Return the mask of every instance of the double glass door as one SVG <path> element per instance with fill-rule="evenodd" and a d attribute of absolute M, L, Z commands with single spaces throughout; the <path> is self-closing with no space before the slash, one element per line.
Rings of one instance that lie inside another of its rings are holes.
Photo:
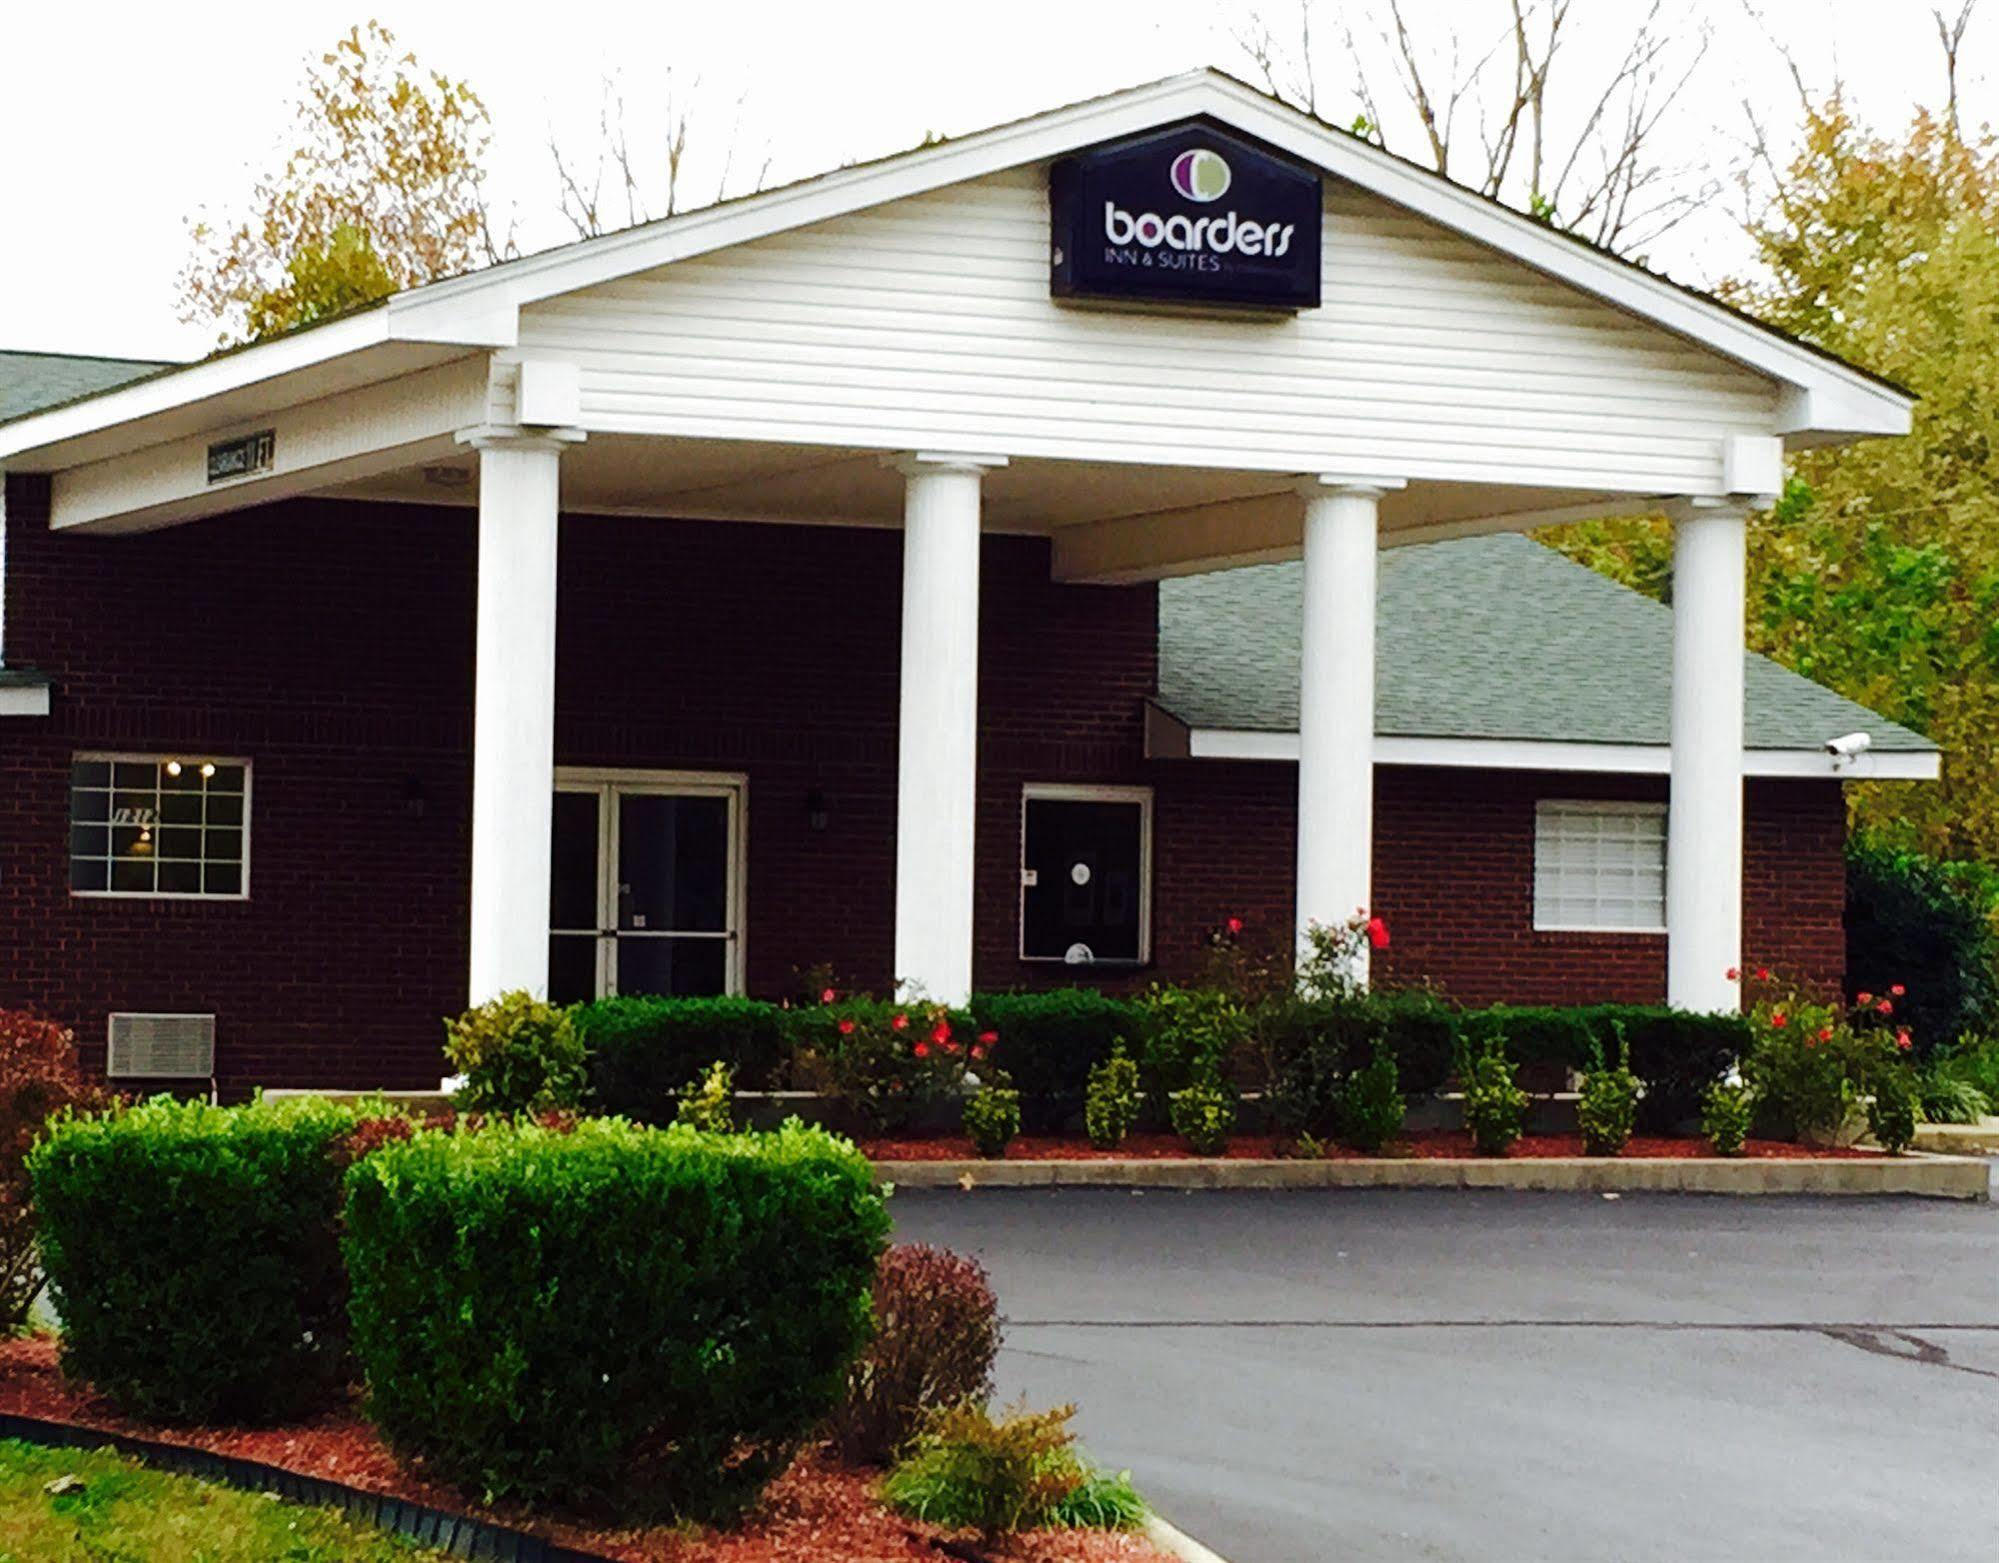
<path fill-rule="evenodd" d="M 740 992 L 742 979 L 741 896 L 742 783 L 739 778 L 566 774 L 557 777 L 553 814 L 549 999 L 559 1004 L 618 994 L 707 995 Z"/>

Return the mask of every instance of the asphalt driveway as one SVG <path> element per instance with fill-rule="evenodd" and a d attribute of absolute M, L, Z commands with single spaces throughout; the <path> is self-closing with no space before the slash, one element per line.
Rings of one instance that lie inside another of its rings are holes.
<path fill-rule="evenodd" d="M 1143 1193 L 1072 1191 L 900 1192 L 894 1202 L 900 1236 L 976 1253 L 992 1270 L 1008 1320 L 1001 1395 L 1078 1402 L 1085 1443 L 1103 1463 L 1129 1468 L 1165 1515 L 1236 1563 L 1332 1563 L 1368 1559 L 1588 1560 L 1991 1559 L 1999 1550 L 1999 1207 L 1935 1202 L 1427 1193 Z"/>

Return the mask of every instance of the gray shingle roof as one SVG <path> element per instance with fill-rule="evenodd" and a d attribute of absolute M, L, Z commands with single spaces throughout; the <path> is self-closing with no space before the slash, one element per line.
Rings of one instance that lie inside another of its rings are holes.
<path fill-rule="evenodd" d="M 0 350 L 0 422 L 135 380 L 167 366 L 159 362 Z"/>
<path fill-rule="evenodd" d="M 1385 550 L 1380 557 L 1376 710 L 1382 736 L 1503 739 L 1654 745 L 1667 743 L 1672 611 L 1517 533 Z M 1298 565 L 1277 563 L 1167 581 L 1160 588 L 1160 705 L 1195 728 L 1293 732 L 1297 727 L 1302 575 Z M 1746 657 L 1746 746 L 1753 749 L 1816 749 L 1830 737 L 1865 729 L 1877 752 L 1931 752 L 1929 740 L 1758 655 Z"/>

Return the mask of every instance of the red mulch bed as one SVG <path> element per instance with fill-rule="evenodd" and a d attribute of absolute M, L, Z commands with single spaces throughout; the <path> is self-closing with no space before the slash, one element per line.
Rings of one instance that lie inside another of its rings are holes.
<path fill-rule="evenodd" d="M 740 1527 L 727 1533 L 691 1528 L 616 1529 L 476 1502 L 399 1464 L 356 1409 L 340 1409 L 299 1424 L 272 1428 L 162 1427 L 119 1416 L 101 1396 L 62 1377 L 52 1336 L 0 1340 L 0 1410 L 236 1456 L 458 1513 L 469 1513 L 624 1563 L 937 1563 L 952 1556 L 936 1543 L 952 1534 L 899 1518 L 875 1502 L 872 1489 L 878 1473 L 834 1464 L 816 1453 L 804 1456 L 777 1480 Z M 1066 1531 L 1033 1533 L 985 1553 L 995 1563 L 1172 1563 L 1168 1556 L 1134 1536 Z"/>
<path fill-rule="evenodd" d="M 1009 1143 L 1003 1160 L 1193 1159 L 1192 1154 L 1175 1134 L 1135 1134 L 1115 1151 L 1100 1151 L 1078 1137 L 1022 1136 Z M 859 1147 L 874 1161 L 939 1161 L 979 1159 L 968 1137 L 960 1136 L 862 1140 Z M 1467 1158 L 1478 1155 L 1467 1132 L 1435 1130 L 1412 1133 L 1385 1154 L 1414 1159 Z M 1849 1148 L 1826 1149 L 1779 1141 L 1752 1139 L 1745 1144 L 1744 1157 L 1777 1159 L 1878 1158 L 1879 1152 Z M 1681 1137 L 1633 1137 L 1623 1153 L 1627 1159 L 1703 1158 L 1712 1154 L 1703 1140 Z M 1583 1157 L 1579 1134 L 1526 1135 L 1506 1153 L 1511 1158 Z M 1278 1137 L 1266 1134 L 1237 1136 L 1228 1143 L 1225 1160 L 1264 1159 L 1280 1155 Z M 1325 1159 L 1364 1160 L 1359 1152 L 1328 1144 Z"/>

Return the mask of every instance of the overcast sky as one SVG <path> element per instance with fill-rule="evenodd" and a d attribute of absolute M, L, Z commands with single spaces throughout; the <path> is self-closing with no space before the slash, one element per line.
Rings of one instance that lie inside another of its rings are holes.
<path fill-rule="evenodd" d="M 765 164 L 772 183 L 909 146 L 928 132 L 958 133 L 1207 63 L 1254 75 L 1233 37 L 1252 9 L 1236 0 L 1017 0 L 977 5 L 941 0 L 852 0 L 846 4 L 719 0 L 471 6 L 416 0 L 291 0 L 287 4 L 197 2 L 172 6 L 0 5 L 0 347 L 152 357 L 193 357 L 210 346 L 210 329 L 179 324 L 174 299 L 188 216 L 205 203 L 226 212 L 285 145 L 304 61 L 355 22 L 375 14 L 428 66 L 471 80 L 496 121 L 491 174 L 499 205 L 514 214 L 522 249 L 542 248 L 571 235 L 558 213 L 548 138 L 589 154 L 606 76 L 618 75 L 640 136 L 657 131 L 667 83 L 696 103 L 685 204 L 712 198 L 722 150 L 733 145 L 734 194 Z M 1917 103 L 1939 103 L 1944 79 L 1928 6 L 1916 0 L 1760 0 L 1768 30 L 1788 41 L 1815 84 L 1841 74 L 1864 115 L 1898 127 Z M 1737 0 L 1676 0 L 1667 10 L 1689 30 L 1704 16 L 1717 39 L 1662 142 L 1675 164 L 1727 166 L 1737 155 L 1746 97 L 1780 126 L 1795 120 L 1795 98 L 1782 64 Z M 1730 217 L 1721 204 L 1652 247 L 1653 262 L 1684 280 L 1706 283 L 1744 263 Z M 1353 112 L 1336 19 L 1365 11 L 1365 0 L 1317 0 L 1321 111 L 1341 121 Z M 1974 18 L 1965 53 L 1967 119 L 1999 114 L 1991 77 L 1999 55 L 1999 0 L 1988 14 Z M 1640 0 L 1577 0 L 1578 40 L 1564 69 L 1588 76 Z M 1410 13 L 1479 41 L 1494 36 L 1499 0 L 1420 0 Z M 1263 12 L 1288 34 L 1296 4 L 1277 0 Z"/>

